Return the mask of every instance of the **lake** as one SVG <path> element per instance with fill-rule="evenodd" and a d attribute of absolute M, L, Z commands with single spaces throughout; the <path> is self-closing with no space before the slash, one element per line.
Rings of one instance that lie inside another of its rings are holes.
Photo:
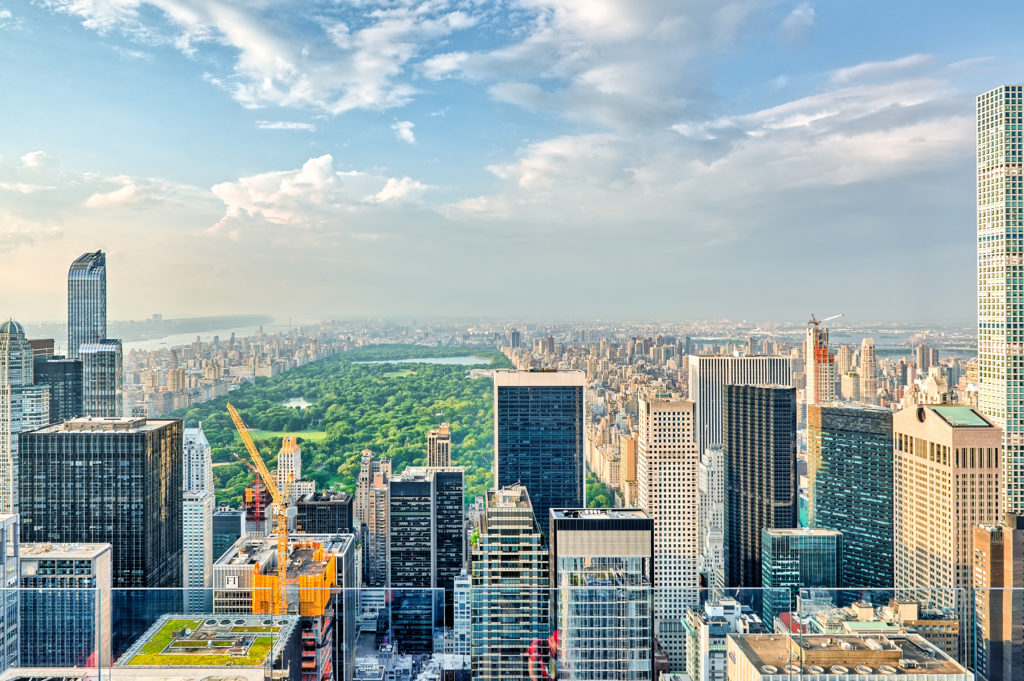
<path fill-rule="evenodd" d="M 300 397 L 298 398 L 292 398 L 280 403 L 283 406 L 291 408 L 296 408 L 305 409 L 313 404 Z"/>
<path fill-rule="evenodd" d="M 490 364 L 491 360 L 487 358 L 475 356 L 461 356 L 457 357 L 415 358 L 402 359 L 400 360 L 384 360 L 362 361 L 353 362 L 353 364 L 410 364 L 414 363 L 467 366 L 485 364 Z"/>

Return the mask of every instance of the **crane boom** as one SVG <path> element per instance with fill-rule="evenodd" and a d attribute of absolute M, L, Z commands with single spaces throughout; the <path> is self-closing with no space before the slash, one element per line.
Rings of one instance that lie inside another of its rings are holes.
<path fill-rule="evenodd" d="M 227 409 L 238 432 L 255 466 L 257 472 L 262 479 L 276 507 L 277 515 L 276 535 L 277 539 L 277 568 L 278 574 L 276 600 L 273 609 L 275 614 L 287 613 L 287 605 L 285 584 L 287 576 L 288 558 L 288 549 L 287 504 L 273 477 L 267 468 L 246 426 L 235 408 L 228 402 Z M 289 495 L 292 484 L 292 477 L 290 473 L 286 484 Z"/>

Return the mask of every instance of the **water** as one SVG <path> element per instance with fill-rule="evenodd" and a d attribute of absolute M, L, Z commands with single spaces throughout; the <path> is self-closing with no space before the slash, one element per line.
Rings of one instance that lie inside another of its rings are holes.
<path fill-rule="evenodd" d="M 300 397 L 295 398 L 290 398 L 290 399 L 280 403 L 283 406 L 291 408 L 298 407 L 296 408 L 305 409 L 313 404 Z"/>
<path fill-rule="evenodd" d="M 197 336 L 204 342 L 212 341 L 214 336 L 219 336 L 222 341 L 228 341 L 233 331 L 238 338 L 256 335 L 259 330 L 260 326 L 251 326 L 208 331 L 174 334 L 161 337 L 123 343 L 123 351 L 126 355 L 130 350 L 153 351 L 163 348 L 170 348 L 187 345 L 193 342 Z M 265 332 L 270 332 L 271 327 L 264 325 Z"/>
<path fill-rule="evenodd" d="M 410 364 L 414 363 L 467 366 L 485 364 L 491 364 L 491 359 L 477 356 L 460 356 L 458 357 L 414 358 L 410 358 L 397 360 L 384 360 L 362 361 L 353 362 L 353 364 Z"/>

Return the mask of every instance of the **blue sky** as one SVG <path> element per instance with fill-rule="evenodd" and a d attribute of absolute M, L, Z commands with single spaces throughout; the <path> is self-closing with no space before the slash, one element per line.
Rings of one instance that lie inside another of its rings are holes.
<path fill-rule="evenodd" d="M 190 0 L 0 0 L 0 309 L 21 319 L 63 317 L 65 267 L 78 253 L 101 247 L 109 252 L 111 314 L 116 318 L 257 311 L 305 319 L 343 315 L 459 315 L 644 318 L 805 318 L 810 310 L 844 311 L 854 321 L 905 319 L 963 322 L 974 318 L 973 95 L 1001 84 L 1024 80 L 1019 34 L 1024 8 L 1020 2 L 988 3 L 984 12 L 962 2 L 812 2 L 677 0 L 352 0 L 341 2 Z"/>

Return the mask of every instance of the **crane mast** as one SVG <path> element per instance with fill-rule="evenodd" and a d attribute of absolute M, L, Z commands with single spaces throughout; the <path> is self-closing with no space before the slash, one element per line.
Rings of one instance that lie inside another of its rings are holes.
<path fill-rule="evenodd" d="M 236 409 L 228 402 L 227 409 L 238 432 L 253 462 L 256 471 L 262 479 L 276 507 L 277 563 L 278 576 L 276 600 L 273 614 L 287 613 L 285 583 L 287 575 L 288 553 L 287 499 L 281 492 L 261 456 L 247 428 Z M 292 483 L 291 474 L 285 486 L 289 495 Z"/>

